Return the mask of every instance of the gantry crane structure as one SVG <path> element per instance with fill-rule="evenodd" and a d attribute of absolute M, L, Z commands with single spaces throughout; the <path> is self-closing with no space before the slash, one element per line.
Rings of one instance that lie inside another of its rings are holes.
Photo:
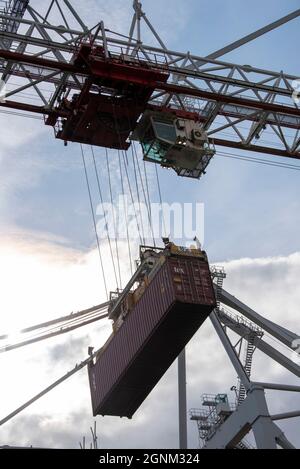
<path fill-rule="evenodd" d="M 134 14 L 128 36 L 107 29 L 102 20 L 93 29 L 88 28 L 68 0 L 52 0 L 46 13 L 39 12 L 26 0 L 10 0 L 0 15 L 0 71 L 6 87 L 5 99 L 0 104 L 4 108 L 44 115 L 46 124 L 55 127 L 55 136 L 67 142 L 73 141 L 126 150 L 130 144 L 130 138 L 136 129 L 140 116 L 150 112 L 188 121 L 195 121 L 204 132 L 208 145 L 298 159 L 300 158 L 300 110 L 297 100 L 293 99 L 297 77 L 286 73 L 260 69 L 253 66 L 230 63 L 222 59 L 224 55 L 300 16 L 299 10 L 205 57 L 169 50 L 145 14 L 139 1 L 134 1 Z M 214 151 L 202 166 L 192 169 L 174 167 L 180 176 L 201 177 Z M 157 42 L 157 46 L 147 45 L 142 38 L 143 24 L 149 29 Z M 34 93 L 35 105 L 28 98 L 28 90 Z M 268 141 L 261 145 L 263 134 L 267 129 Z M 138 130 L 136 138 L 143 144 L 143 137 Z"/>
<path fill-rule="evenodd" d="M 28 0 L 11 0 L 1 3 L 0 20 L 0 72 L 5 91 L 1 96 L 0 109 L 44 116 L 45 124 L 54 127 L 56 137 L 68 142 L 77 142 L 125 150 L 130 146 L 132 135 L 146 145 L 138 128 L 144 116 L 161 114 L 182 121 L 196 122 L 199 129 L 205 133 L 206 143 L 216 148 L 225 147 L 246 151 L 296 159 L 300 159 L 300 110 L 295 94 L 295 84 L 297 77 L 286 73 L 261 69 L 248 65 L 238 65 L 223 60 L 223 56 L 300 16 L 300 9 L 205 57 L 169 50 L 151 23 L 137 0 L 133 2 L 134 12 L 129 33 L 125 36 L 111 30 L 101 21 L 90 29 L 68 0 L 51 0 L 46 12 L 37 11 Z M 300 366 L 264 340 L 264 331 L 293 351 L 300 345 L 298 335 L 266 319 L 223 289 L 224 271 L 212 268 L 218 304 L 210 319 L 239 377 L 240 383 L 236 407 L 226 406 L 220 395 L 209 400 L 210 413 L 192 412 L 192 417 L 202 428 L 201 438 L 205 448 L 244 448 L 243 439 L 252 428 L 258 448 L 293 447 L 274 421 L 300 416 L 299 410 L 270 416 L 265 395 L 265 389 L 300 392 L 299 386 L 251 381 L 250 375 L 253 352 L 257 348 L 296 376 L 300 377 Z M 10 343 L 8 336 L 0 336 L 2 343 L 1 353 L 62 334 L 107 317 L 109 302 L 84 311 L 28 328 L 21 333 L 19 342 Z M 179 359 L 180 447 L 187 447 L 186 424 L 185 360 L 183 352 Z M 18 409 L 0 421 L 1 426 L 45 394 L 89 364 L 97 354 L 90 350 L 90 357 Z M 248 343 L 246 358 L 243 363 L 227 332 L 229 328 Z M 203 175 L 210 158 L 196 169 L 174 167 L 180 176 L 197 177 Z M 142 38 L 143 26 L 148 27 L 158 45 L 147 45 Z M 271 140 L 261 144 L 265 131 L 273 135 Z M 27 90 L 35 94 L 35 105 L 28 98 Z M 232 310 L 238 311 L 239 316 L 232 315 Z"/>
<path fill-rule="evenodd" d="M 275 449 L 279 447 L 286 449 L 295 448 L 281 429 L 276 425 L 276 421 L 300 417 L 300 410 L 298 409 L 279 414 L 271 415 L 269 411 L 265 391 L 272 390 L 283 392 L 300 392 L 300 386 L 278 383 L 257 382 L 251 380 L 248 361 L 243 361 L 238 349 L 239 342 L 235 345 L 228 331 L 232 331 L 247 343 L 259 350 L 270 359 L 270 363 L 277 363 L 295 376 L 300 377 L 300 365 L 291 358 L 291 352 L 296 353 L 300 343 L 299 335 L 265 318 L 223 288 L 224 270 L 212 265 L 211 272 L 218 301 L 217 307 L 210 316 L 210 320 L 234 368 L 245 391 L 243 396 L 239 392 L 237 402 L 229 403 L 227 395 L 221 394 L 215 396 L 203 395 L 203 403 L 205 410 L 191 409 L 190 413 L 191 419 L 197 422 L 202 447 L 208 449 L 216 448 L 223 449 L 227 448 L 248 449 L 249 445 L 244 439 L 252 429 L 257 449 Z M 108 310 L 111 303 L 107 302 L 91 308 L 30 327 L 20 331 L 18 341 L 10 342 L 10 336 L 1 335 L 0 340 L 3 344 L 0 348 L 0 353 L 5 353 L 41 341 L 70 332 L 94 322 L 98 322 L 108 318 Z M 0 427 L 59 385 L 89 365 L 100 352 L 89 348 L 89 357 L 21 406 L 0 420 Z M 178 362 L 179 418 L 180 448 L 187 449 L 187 428 L 185 365 L 184 351 L 180 356 Z M 284 353 L 264 338 L 266 334 L 285 347 L 288 353 Z"/>

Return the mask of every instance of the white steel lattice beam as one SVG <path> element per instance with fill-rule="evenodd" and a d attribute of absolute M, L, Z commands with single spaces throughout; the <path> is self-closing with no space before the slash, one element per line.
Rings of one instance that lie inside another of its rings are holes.
<path fill-rule="evenodd" d="M 266 331 L 274 337 L 292 350 L 294 350 L 293 344 L 295 340 L 299 339 L 299 336 L 295 333 L 265 318 L 243 303 L 234 296 L 223 289 L 220 295 L 221 302 L 227 306 L 237 311 L 264 330 Z"/>
<path fill-rule="evenodd" d="M 196 112 L 215 144 L 233 148 L 299 158 L 299 150 L 300 109 L 292 99 L 294 76 L 255 68 L 168 50 L 161 38 L 157 37 L 159 47 L 148 46 L 133 37 L 138 16 L 145 18 L 141 8 L 136 5 L 137 10 L 134 16 L 128 40 L 112 32 L 107 32 L 102 21 L 94 31 L 93 42 L 104 46 L 106 57 L 119 58 L 126 54 L 138 62 L 145 61 L 149 66 L 170 72 L 169 82 L 163 87 L 159 82 L 149 104 L 159 107 L 166 106 Z M 51 114 L 57 105 L 64 89 L 70 90 L 71 94 L 79 91 L 88 75 L 71 67 L 69 71 L 63 69 L 63 63 L 70 65 L 78 44 L 85 38 L 90 37 L 93 33 L 81 24 L 68 2 L 60 2 L 56 0 L 44 17 L 29 6 L 27 17 L 16 19 L 18 25 L 29 26 L 26 34 L 20 29 L 14 32 L 3 31 L 0 54 L 0 70 L 7 83 L 8 93 L 14 92 L 16 101 L 1 104 L 5 107 L 20 109 L 47 114 Z M 46 60 L 37 64 L 32 60 L 19 55 L 26 52 L 32 57 L 43 58 L 52 56 L 55 63 L 50 67 L 64 72 L 62 85 L 62 76 L 51 76 Z M 36 105 L 31 107 L 22 93 L 25 82 L 35 95 Z M 51 25 L 51 11 L 56 5 L 60 5 L 58 10 L 62 20 Z M 271 142 L 263 146 L 257 141 L 266 131 L 271 135 Z M 6 41 L 12 41 L 14 48 L 5 48 Z M 69 24 L 79 24 L 79 29 L 70 29 Z M 8 15 L 0 15 L 0 22 L 5 20 Z M 291 131 L 295 133 L 292 141 L 288 136 Z M 67 15 L 73 15 L 73 21 L 68 20 Z M 151 30 L 151 23 L 145 22 Z M 45 87 L 49 90 L 45 94 Z"/>
<path fill-rule="evenodd" d="M 270 358 L 274 360 L 296 376 L 300 377 L 300 366 L 285 355 L 280 352 L 265 341 L 264 341 L 260 335 L 257 335 L 254 339 L 254 343 L 255 347 L 266 355 Z M 218 316 L 222 324 L 227 328 L 231 329 L 235 333 L 241 337 L 247 339 L 252 332 L 253 334 L 253 328 L 254 324 L 250 325 L 250 322 L 240 318 L 241 317 L 235 317 L 227 311 L 222 308 L 218 311 Z"/>

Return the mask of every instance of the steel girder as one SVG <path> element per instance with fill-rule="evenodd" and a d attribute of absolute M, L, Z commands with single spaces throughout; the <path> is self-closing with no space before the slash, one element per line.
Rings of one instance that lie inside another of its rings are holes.
<path fill-rule="evenodd" d="M 257 349 L 261 351 L 270 358 L 274 360 L 296 376 L 300 377 L 300 366 L 293 361 L 285 355 L 280 352 L 264 340 L 263 339 L 263 334 L 254 334 L 254 345 Z M 257 331 L 253 328 L 254 324 L 236 315 L 232 315 L 228 310 L 221 308 L 218 312 L 218 317 L 222 324 L 222 325 L 231 330 L 242 338 L 246 340 Z"/>

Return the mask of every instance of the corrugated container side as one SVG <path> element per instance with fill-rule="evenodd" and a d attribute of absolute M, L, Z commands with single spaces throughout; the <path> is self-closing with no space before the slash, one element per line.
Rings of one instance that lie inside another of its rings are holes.
<path fill-rule="evenodd" d="M 89 367 L 89 373 L 94 414 L 110 415 L 131 416 L 143 401 L 215 306 L 215 299 L 208 264 L 197 259 L 179 258 L 170 257 L 158 272 L 132 312 L 127 316 L 125 321 L 94 365 Z"/>

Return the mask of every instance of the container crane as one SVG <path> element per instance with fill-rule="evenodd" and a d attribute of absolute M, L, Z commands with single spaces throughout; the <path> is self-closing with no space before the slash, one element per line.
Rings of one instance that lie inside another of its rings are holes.
<path fill-rule="evenodd" d="M 7 88 L 1 107 L 45 116 L 45 124 L 54 127 L 56 137 L 66 142 L 77 142 L 127 151 L 133 138 L 141 143 L 144 159 L 176 171 L 179 176 L 201 178 L 218 147 L 228 147 L 240 150 L 296 159 L 300 159 L 300 111 L 297 101 L 293 99 L 295 76 L 286 73 L 266 70 L 247 65 L 233 64 L 220 59 L 223 55 L 300 16 L 300 9 L 275 22 L 206 57 L 172 51 L 167 48 L 143 11 L 140 1 L 134 1 L 134 15 L 128 37 L 108 30 L 102 21 L 91 30 L 85 25 L 68 0 L 53 1 L 45 15 L 36 11 L 28 1 L 12 0 L 0 15 L 0 71 Z M 146 45 L 141 38 L 141 21 L 146 24 L 158 42 L 158 47 Z M 52 22 L 52 15 L 55 5 L 59 5 L 62 24 Z M 260 146 L 259 141 L 266 130 L 274 135 L 272 141 Z M 37 104 L 30 103 L 23 91 L 33 91 Z M 292 140 L 287 134 L 287 129 L 294 134 Z M 77 24 L 72 29 L 68 24 Z"/>
<path fill-rule="evenodd" d="M 210 395 L 203 395 L 203 409 L 190 409 L 191 419 L 196 422 L 199 430 L 199 437 L 204 448 L 231 448 L 246 449 L 250 447 L 244 439 L 252 428 L 257 448 L 274 449 L 278 446 L 287 449 L 295 448 L 275 422 L 300 417 L 300 410 L 296 409 L 278 414 L 270 414 L 265 394 L 265 390 L 276 390 L 282 392 L 300 392 L 300 386 L 278 383 L 257 382 L 251 379 L 247 369 L 247 363 L 243 364 L 227 331 L 232 331 L 243 339 L 248 340 L 267 357 L 283 367 L 295 376 L 300 377 L 300 366 L 287 355 L 277 349 L 264 339 L 265 332 L 277 342 L 283 344 L 291 351 L 295 350 L 294 344 L 299 342 L 299 335 L 265 318 L 223 288 L 222 281 L 217 281 L 224 278 L 224 270 L 211 266 L 210 272 L 217 300 L 217 306 L 209 317 L 226 353 L 238 375 L 246 391 L 244 399 L 232 404 L 226 394 Z M 114 333 L 106 344 L 96 351 L 90 346 L 88 357 L 19 407 L 0 419 L 0 426 L 5 424 L 38 400 L 42 398 L 66 380 L 88 367 L 92 394 L 92 400 L 95 411 L 101 413 L 116 411 L 117 406 L 123 405 L 121 416 L 129 409 L 124 398 L 124 387 L 133 368 L 137 366 L 140 359 L 147 360 L 147 351 L 145 346 L 140 357 L 135 356 L 131 364 L 125 367 L 123 376 L 120 375 L 114 386 L 108 386 L 112 371 L 102 367 L 106 359 L 105 355 L 110 343 L 117 338 L 118 331 L 126 331 L 124 318 L 120 317 L 118 311 L 125 313 L 130 301 L 128 301 L 131 288 L 142 273 L 143 265 L 124 291 L 112 296 L 110 302 L 95 306 L 86 310 L 29 327 L 20 332 L 20 340 L 16 343 L 9 343 L 9 336 L 0 336 L 0 341 L 6 344 L 0 348 L 0 353 L 6 353 L 17 348 L 27 346 L 41 340 L 48 340 L 52 337 L 64 334 L 95 321 L 101 321 L 109 316 L 114 320 Z M 202 305 L 195 305 L 194 315 L 200 322 L 204 320 L 206 315 Z M 147 382 L 149 393 L 154 382 L 152 373 Z M 163 366 L 167 367 L 167 362 L 175 352 L 170 349 L 170 355 L 163 360 Z M 177 346 L 184 339 L 177 334 Z M 145 389 L 140 389 L 139 400 L 142 394 L 146 397 Z M 127 319 L 135 312 L 133 308 L 127 315 Z M 131 396 L 132 389 L 128 388 L 127 398 Z M 182 382 L 179 378 L 179 389 L 182 393 Z M 182 440 L 182 434 L 180 430 L 181 439 L 186 447 L 187 439 Z M 135 294 L 141 295 L 140 287 Z M 180 417 L 186 420 L 186 414 Z M 119 392 L 119 400 L 115 398 Z M 162 324 L 159 324 L 160 334 Z M 153 372 L 153 367 L 147 370 Z"/>
<path fill-rule="evenodd" d="M 176 171 L 179 176 L 198 178 L 203 174 L 219 146 L 296 159 L 300 158 L 300 111 L 294 91 L 295 76 L 223 61 L 222 56 L 300 16 L 300 9 L 205 57 L 172 51 L 167 48 L 143 11 L 140 1 L 134 0 L 134 13 L 128 37 L 108 30 L 102 21 L 90 30 L 68 0 L 57 0 L 51 3 L 45 15 L 35 10 L 28 0 L 8 0 L 0 12 L 0 69 L 2 81 L 6 89 L 0 100 L 0 107 L 25 113 L 44 116 L 45 124 L 54 128 L 56 138 L 67 142 L 77 142 L 127 151 L 133 140 L 141 142 L 144 159 Z M 254 345 L 299 378 L 300 370 L 298 365 L 262 340 L 262 334 L 251 336 L 249 358 L 242 364 L 226 332 L 226 327 L 247 338 L 247 333 L 253 329 L 221 308 L 220 302 L 237 311 L 292 350 L 299 337 L 294 333 L 267 320 L 222 289 L 222 273 L 210 271 L 214 280 L 217 306 L 211 294 L 209 308 L 214 309 L 209 317 L 240 379 L 241 389 L 239 406 L 235 409 L 228 407 L 225 395 L 218 395 L 215 402 L 223 417 L 217 432 L 205 437 L 206 447 L 238 447 L 251 426 L 254 431 L 258 447 L 273 448 L 278 444 L 285 448 L 293 447 L 273 421 L 300 416 L 299 410 L 270 416 L 264 394 L 265 389 L 299 392 L 300 387 L 281 384 L 251 382 L 250 370 Z M 65 380 L 84 367 L 88 366 L 92 389 L 95 384 L 97 393 L 103 384 L 96 379 L 94 371 L 105 359 L 105 353 L 120 331 L 125 331 L 127 318 L 133 318 L 135 307 L 129 304 L 130 295 L 141 295 L 136 305 L 151 288 L 145 289 L 145 273 L 139 270 L 132 283 L 140 282 L 137 290 L 120 292 L 110 302 L 73 315 L 29 328 L 25 332 L 34 334 L 16 344 L 7 344 L 0 352 L 4 352 L 67 332 L 104 318 L 109 314 L 114 323 L 114 333 L 106 345 L 83 362 L 18 409 L 0 421 L 2 425 Z M 133 404 L 128 393 L 123 394 L 128 401 L 125 409 L 118 409 L 118 413 L 130 417 L 184 345 L 182 337 L 176 336 L 176 347 L 164 363 L 165 368 L 153 375 L 155 379 L 139 395 Z M 116 396 L 106 393 L 94 406 L 94 413 L 106 413 Z M 158 43 L 157 47 L 144 44 L 141 35 L 141 22 L 149 28 Z M 267 129 L 273 133 L 273 140 L 262 146 L 258 141 Z M 203 322 L 198 317 L 186 337 L 186 342 Z M 35 94 L 36 104 L 29 102 L 27 90 Z M 295 132 L 292 139 L 285 132 Z M 240 126 L 247 123 L 247 132 Z"/>

